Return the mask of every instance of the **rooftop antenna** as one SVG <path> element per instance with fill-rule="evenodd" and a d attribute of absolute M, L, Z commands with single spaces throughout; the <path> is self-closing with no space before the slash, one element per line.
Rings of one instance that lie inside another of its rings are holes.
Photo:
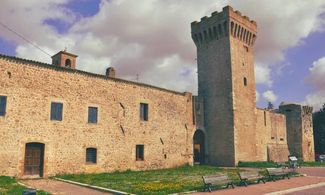
<path fill-rule="evenodd" d="M 13 33 L 20 38 L 34 47 L 39 50 L 43 53 L 51 57 L 53 56 L 51 55 L 41 48 L 39 47 L 41 46 L 39 46 L 26 38 L 22 35 L 9 27 L 8 26 L 4 24 L 0 21 L 0 25 L 9 31 Z"/>

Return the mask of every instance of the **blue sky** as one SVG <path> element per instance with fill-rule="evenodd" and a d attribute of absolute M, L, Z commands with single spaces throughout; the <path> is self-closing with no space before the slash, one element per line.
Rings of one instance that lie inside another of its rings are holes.
<path fill-rule="evenodd" d="M 210 15 L 214 11 L 221 11 L 228 4 L 258 22 L 258 36 L 255 48 L 255 70 L 259 107 L 266 107 L 269 100 L 277 107 L 282 101 L 296 102 L 313 105 L 318 109 L 321 104 L 325 102 L 325 53 L 325 0 L 289 0 L 284 2 L 280 0 L 274 0 L 271 5 L 268 0 L 204 0 L 200 1 L 192 0 L 165 1 L 155 0 L 141 0 L 137 1 L 127 0 L 38 0 L 28 1 L 18 0 L 14 1 L 4 0 L 0 8 L 0 21 L 32 41 L 51 55 L 67 47 L 68 51 L 79 55 L 77 68 L 88 71 L 103 74 L 108 66 L 114 66 L 117 70 L 117 76 L 134 81 L 139 76 L 139 81 L 180 91 L 189 91 L 196 93 L 197 89 L 196 68 L 196 52 L 190 36 L 190 23 L 206 15 Z M 0 53 L 10 55 L 47 62 L 50 62 L 50 58 L 28 44 L 0 25 Z"/>

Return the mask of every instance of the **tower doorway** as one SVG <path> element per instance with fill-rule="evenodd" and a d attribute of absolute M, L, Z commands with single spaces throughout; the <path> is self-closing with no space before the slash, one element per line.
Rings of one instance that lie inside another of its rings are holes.
<path fill-rule="evenodd" d="M 25 151 L 24 170 L 24 175 L 33 176 L 38 176 L 43 177 L 44 151 L 44 144 L 40 143 L 27 143 L 26 146 Z"/>
<path fill-rule="evenodd" d="M 194 160 L 194 164 L 204 164 L 205 162 L 205 155 L 204 138 L 204 134 L 202 130 L 197 130 L 194 135 L 193 140 L 193 148 Z"/>

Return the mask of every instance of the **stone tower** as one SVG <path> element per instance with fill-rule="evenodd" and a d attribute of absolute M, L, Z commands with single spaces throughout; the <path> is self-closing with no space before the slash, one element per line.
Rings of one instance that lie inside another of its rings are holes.
<path fill-rule="evenodd" d="M 256 22 L 251 20 L 247 16 L 242 16 L 240 12 L 234 11 L 232 7 L 226 6 L 221 13 L 216 12 L 212 13 L 211 17 L 203 17 L 200 22 L 192 22 L 191 26 L 192 34 L 192 38 L 197 48 L 198 78 L 198 94 L 204 101 L 204 113 L 207 144 L 206 155 L 208 165 L 209 164 L 224 166 L 234 166 L 240 160 L 252 161 L 256 155 L 256 140 L 255 136 L 256 122 L 256 101 L 254 71 L 253 56 L 253 46 L 256 38 L 257 30 Z"/>
<path fill-rule="evenodd" d="M 313 108 L 309 106 L 302 106 L 298 104 L 292 103 L 282 103 L 279 108 L 282 113 L 286 116 L 287 136 L 287 140 L 290 154 L 298 157 L 305 161 L 314 161 L 315 156 L 314 153 L 313 127 L 312 118 L 312 114 Z"/>

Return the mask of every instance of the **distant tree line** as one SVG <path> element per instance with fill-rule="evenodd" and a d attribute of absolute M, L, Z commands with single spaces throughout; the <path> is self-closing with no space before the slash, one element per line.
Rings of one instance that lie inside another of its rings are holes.
<path fill-rule="evenodd" d="M 325 154 L 325 104 L 323 104 L 322 108 L 318 111 L 313 113 L 313 121 L 314 135 L 315 153 L 320 154 Z"/>

